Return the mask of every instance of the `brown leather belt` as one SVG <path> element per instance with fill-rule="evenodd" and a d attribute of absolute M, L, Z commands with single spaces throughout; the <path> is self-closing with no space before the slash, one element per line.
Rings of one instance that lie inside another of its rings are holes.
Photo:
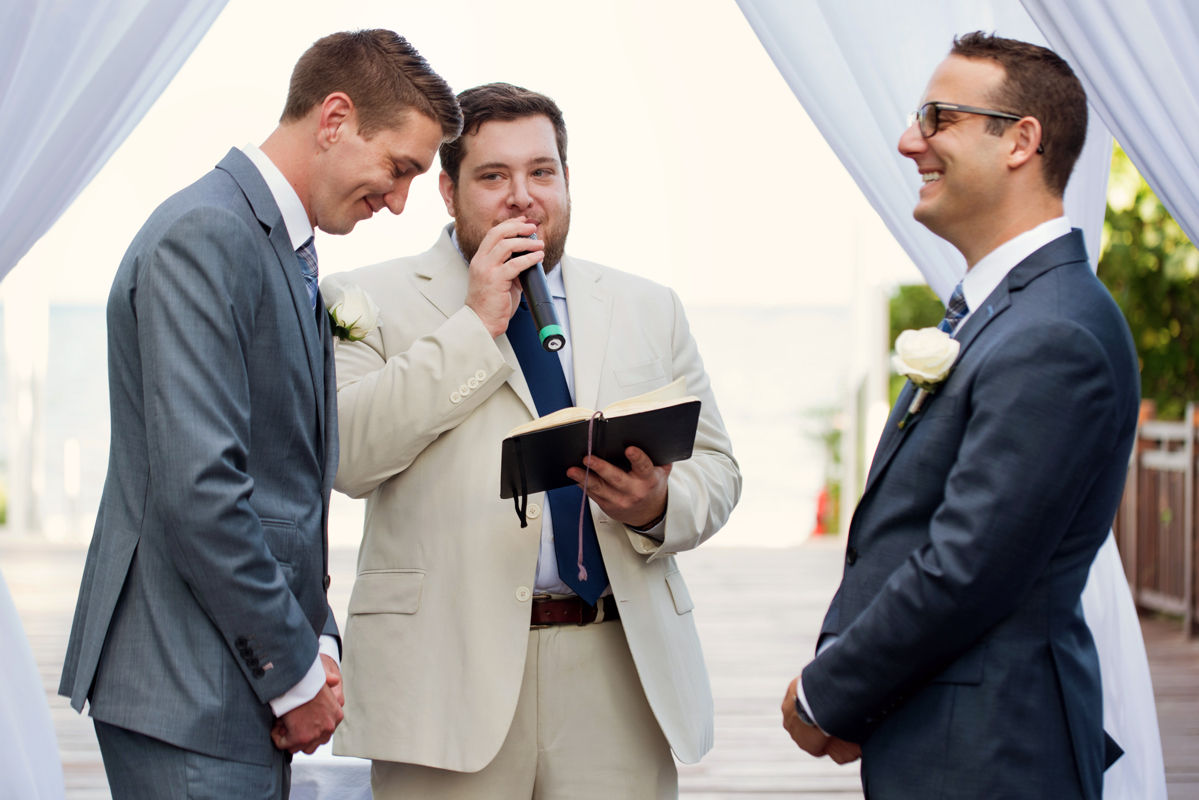
<path fill-rule="evenodd" d="M 579 598 L 573 597 L 554 599 L 547 596 L 533 596 L 532 602 L 530 626 L 534 628 L 565 624 L 586 625 L 596 621 L 598 614 L 598 608 L 602 607 L 603 611 L 602 622 L 619 619 L 617 603 L 613 596 L 601 598 L 599 607 L 592 607 Z"/>

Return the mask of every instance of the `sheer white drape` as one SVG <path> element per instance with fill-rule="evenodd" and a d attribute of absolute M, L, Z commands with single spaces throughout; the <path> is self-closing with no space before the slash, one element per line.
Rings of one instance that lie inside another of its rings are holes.
<path fill-rule="evenodd" d="M 64 795 L 64 784 L 56 737 L 38 670 L 4 577 L 0 573 L 0 676 L 4 676 L 0 683 L 0 797 L 17 798 L 24 800 L 61 800 Z"/>
<path fill-rule="evenodd" d="M 227 0 L 8 0 L 0 4 L 0 153 L 0 281 L 51 226 L 99 170 L 161 93 L 223 8 Z M 62 799 L 64 792 L 61 761 L 45 694 L 25 633 L 5 584 L 0 577 L 0 790 L 0 795 L 38 800 Z M 36 399 L 36 364 L 18 373 L 9 390 L 18 399 L 27 391 Z M 10 459 L 34 451 L 34 431 L 24 429 L 10 444 Z M 14 351 L 27 356 L 30 347 L 46 342 L 21 342 L 10 336 L 6 344 L 12 366 Z M 29 304 L 7 304 L 6 322 L 13 323 Z"/>
<path fill-rule="evenodd" d="M 936 65 L 947 55 L 954 35 L 980 29 L 1046 46 L 1046 39 L 1017 0 L 924 0 L 915 14 L 912 5 L 881 0 L 738 0 L 740 7 L 779 70 L 824 137 L 932 287 L 945 301 L 966 270 L 961 254 L 911 218 L 920 182 L 914 165 L 895 150 L 909 111 L 914 110 Z M 1113 538 L 1109 538 L 1097 557 L 1083 597 L 1084 609 L 1101 655 L 1106 727 L 1127 754 L 1104 775 L 1107 800 L 1165 800 L 1164 772 L 1153 695 L 1142 636 Z M 1099 254 L 1111 152 L 1111 135 L 1097 114 L 1091 113 L 1087 143 L 1065 195 L 1066 212 L 1074 225 L 1085 230 L 1092 267 Z"/>
<path fill-rule="evenodd" d="M 1199 242 L 1199 20 L 1199 4 L 1192 0 L 1022 0 L 1024 6 L 1056 51 L 1071 62 L 1082 81 L 1094 107 L 1144 177 L 1193 242 Z"/>
<path fill-rule="evenodd" d="M 219 14 L 227 0 L 8 0 L 0 5 L 0 151 L 5 155 L 0 161 L 0 280 L 7 274 L 80 193 L 151 106 Z"/>
<path fill-rule="evenodd" d="M 870 0 L 739 0 L 739 5 L 801 104 L 871 203 L 942 300 L 946 301 L 965 271 L 964 258 L 952 247 L 910 217 L 921 181 L 911 161 L 897 153 L 897 143 L 936 65 L 946 56 L 955 34 L 981 29 L 1040 44 L 1046 41 L 1017 0 L 922 0 L 918 15 L 910 4 Z M 1094 259 L 1098 256 L 1112 140 L 1102 123 L 1092 114 L 1087 144 L 1066 194 L 1066 211 L 1074 225 L 1086 230 L 1088 251 Z"/>

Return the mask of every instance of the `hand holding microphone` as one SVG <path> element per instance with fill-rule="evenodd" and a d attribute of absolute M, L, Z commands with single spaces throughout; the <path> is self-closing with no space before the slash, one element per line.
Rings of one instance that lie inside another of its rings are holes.
<path fill-rule="evenodd" d="M 468 284 L 465 305 L 473 310 L 493 338 L 505 333 L 510 319 L 520 301 L 521 287 L 518 277 L 520 273 L 533 267 L 539 268 L 543 258 L 544 242 L 523 238 L 536 231 L 536 226 L 520 216 L 502 222 L 491 229 L 483 238 L 470 262 Z"/>
<path fill-rule="evenodd" d="M 565 339 L 548 286 L 543 266 L 540 262 L 521 272 L 519 276 L 520 283 L 542 345 L 546 351 L 555 352 L 561 349 L 565 344 Z M 536 232 L 526 238 L 537 241 Z M 513 258 L 527 254 L 525 253 L 514 253 Z"/>

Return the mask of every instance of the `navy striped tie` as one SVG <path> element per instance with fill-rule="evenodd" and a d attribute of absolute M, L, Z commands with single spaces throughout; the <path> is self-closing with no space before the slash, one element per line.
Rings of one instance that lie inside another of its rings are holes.
<path fill-rule="evenodd" d="M 561 580 L 588 604 L 594 606 L 609 583 L 589 505 L 585 505 L 582 489 L 576 484 L 547 492 L 553 527 L 556 556 Z M 558 354 L 543 350 L 527 302 L 523 300 L 509 323 L 507 337 L 514 350 L 538 412 L 542 416 L 573 405 Z M 587 578 L 581 577 L 579 566 L 579 527 L 582 523 L 582 561 Z"/>
<path fill-rule="evenodd" d="M 309 237 L 296 252 L 302 272 L 311 306 L 314 311 L 317 307 L 318 287 L 319 280 L 317 256 L 314 243 L 314 237 Z"/>
<path fill-rule="evenodd" d="M 965 299 L 961 281 L 955 288 L 948 305 L 943 320 L 939 323 L 938 328 L 952 336 L 955 332 L 957 327 L 968 312 L 968 306 Z"/>

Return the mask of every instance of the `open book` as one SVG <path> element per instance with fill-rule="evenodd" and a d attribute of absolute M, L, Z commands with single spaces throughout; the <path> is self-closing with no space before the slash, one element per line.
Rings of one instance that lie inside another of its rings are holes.
<path fill-rule="evenodd" d="M 691 458 L 702 401 L 686 394 L 686 378 L 681 377 L 670 384 L 645 394 L 615 402 L 607 407 L 591 422 L 594 410 L 575 407 L 562 409 L 512 429 L 502 445 L 501 498 L 525 500 L 528 495 L 574 484 L 565 472 L 571 467 L 581 467 L 588 452 L 588 429 L 591 425 L 591 454 L 627 471 L 631 465 L 623 453 L 628 446 L 635 446 L 643 450 L 656 466 Z"/>

